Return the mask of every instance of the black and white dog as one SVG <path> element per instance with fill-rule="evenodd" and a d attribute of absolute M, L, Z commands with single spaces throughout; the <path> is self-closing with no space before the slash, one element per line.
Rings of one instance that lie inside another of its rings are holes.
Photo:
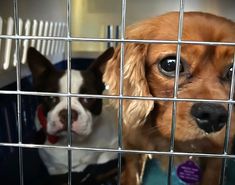
<path fill-rule="evenodd" d="M 102 105 L 102 99 L 90 98 L 85 98 L 71 97 L 71 122 L 72 146 L 84 147 L 107 148 L 117 148 L 117 134 L 115 126 L 115 118 L 111 108 Z M 36 116 L 38 130 L 44 130 L 47 135 L 44 144 L 49 145 L 58 145 L 67 146 L 67 124 L 68 120 L 67 111 L 67 97 L 57 96 L 47 97 L 42 97 L 42 103 L 38 106 Z M 28 48 L 27 62 L 32 74 L 34 87 L 36 91 L 43 92 L 50 92 L 67 93 L 67 71 L 60 71 L 55 68 L 48 59 L 41 54 L 34 48 Z M 86 71 L 71 70 L 71 93 L 90 94 L 102 94 L 105 85 L 102 82 L 102 77 L 101 66 L 113 55 L 113 50 L 111 47 L 95 60 Z M 96 152 L 84 150 L 72 150 L 72 172 L 81 172 L 88 166 L 92 164 L 103 164 L 117 157 L 115 153 L 109 152 Z M 48 170 L 49 174 L 54 175 L 63 174 L 68 172 L 68 154 L 67 150 L 55 148 L 42 148 L 38 150 L 42 159 Z"/>

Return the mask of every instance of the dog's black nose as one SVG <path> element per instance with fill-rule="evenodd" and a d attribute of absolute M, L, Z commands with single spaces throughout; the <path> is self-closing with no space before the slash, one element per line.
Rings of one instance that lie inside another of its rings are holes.
<path fill-rule="evenodd" d="M 205 103 L 196 103 L 192 106 L 191 110 L 191 113 L 192 115 L 195 119 L 199 127 L 205 131 L 205 132 L 209 133 L 218 131 L 222 129 L 226 123 L 227 119 L 227 111 L 224 106 L 220 105 L 221 104 Z"/>
<path fill-rule="evenodd" d="M 62 124 L 66 126 L 64 127 L 67 128 L 68 113 L 68 110 L 66 109 L 64 109 L 59 112 L 59 117 Z M 71 112 L 71 119 L 72 123 L 77 120 L 78 116 L 78 112 L 72 109 Z"/>

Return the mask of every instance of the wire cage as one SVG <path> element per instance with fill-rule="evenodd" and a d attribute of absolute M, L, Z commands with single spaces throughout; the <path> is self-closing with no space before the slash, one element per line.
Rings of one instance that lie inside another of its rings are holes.
<path fill-rule="evenodd" d="M 134 8 L 139 8 L 143 5 L 140 1 L 134 2 L 131 0 L 121 0 L 114 3 L 118 3 L 118 7 L 109 7 L 103 2 L 101 6 L 107 6 L 107 15 L 101 30 L 95 35 L 91 30 L 101 22 L 83 22 L 96 18 L 92 17 L 82 20 L 78 20 L 87 25 L 83 28 L 73 25 L 85 5 L 85 1 L 65 0 L 61 1 L 64 6 L 54 10 L 61 16 L 57 19 L 51 19 L 46 14 L 43 20 L 37 20 L 22 13 L 23 8 L 21 0 L 12 0 L 2 5 L 10 8 L 13 15 L 7 18 L 0 14 L 0 41 L 1 65 L 0 82 L 1 86 L 0 95 L 1 102 L 0 113 L 3 121 L 0 124 L 0 151 L 0 173 L 12 170 L 10 166 L 15 166 L 14 168 L 18 175 L 17 183 L 20 185 L 26 184 L 25 180 L 28 172 L 25 168 L 32 169 L 34 165 L 24 163 L 30 156 L 24 154 L 27 149 L 33 153 L 36 149 L 45 148 L 62 150 L 67 152 L 68 170 L 67 185 L 72 184 L 73 179 L 71 166 L 72 158 L 72 151 L 76 150 L 92 152 L 100 152 L 117 153 L 118 159 L 117 168 L 118 166 L 117 184 L 121 184 L 120 178 L 123 166 L 122 156 L 126 154 L 147 154 L 159 156 L 164 156 L 168 158 L 169 166 L 163 184 L 175 184 L 172 174 L 174 170 L 173 160 L 175 156 L 182 156 L 208 158 L 219 158 L 223 160 L 223 164 L 221 172 L 221 185 L 225 184 L 227 171 L 225 170 L 233 161 L 235 155 L 228 152 L 229 138 L 229 130 L 232 123 L 231 118 L 233 113 L 234 73 L 232 75 L 232 79 L 229 98 L 225 100 L 196 99 L 178 98 L 179 68 L 181 48 L 181 44 L 209 45 L 214 46 L 235 46 L 235 43 L 227 42 L 218 42 L 186 41 L 182 40 L 182 34 L 184 18 L 184 12 L 187 10 L 200 10 L 204 5 L 201 0 L 187 2 L 183 0 L 173 2 L 174 6 L 172 9 L 178 11 L 179 15 L 178 36 L 177 40 L 127 40 L 125 33 L 126 25 L 142 18 L 136 14 L 137 18 L 132 15 L 134 10 L 130 8 L 134 3 L 139 5 Z M 77 97 L 97 98 L 106 101 L 112 99 L 119 101 L 118 116 L 118 148 L 99 148 L 91 146 L 85 147 L 73 146 L 72 141 L 70 119 L 68 119 L 68 134 L 67 145 L 61 146 L 32 144 L 28 141 L 35 132 L 35 127 L 33 125 L 36 106 L 39 102 L 38 97 L 55 96 L 67 97 L 68 117 L 71 118 L 71 105 L 70 98 Z M 177 50 L 176 74 L 174 83 L 173 97 L 135 97 L 123 95 L 123 78 L 124 50 L 125 44 L 133 42 L 135 43 L 158 44 L 177 44 Z M 219 154 L 178 152 L 174 150 L 174 137 L 175 133 L 177 102 L 210 102 L 223 103 L 228 105 L 228 122 L 226 128 L 226 133 L 223 153 Z M 172 127 L 170 143 L 169 151 L 150 151 L 129 149 L 123 148 L 122 137 L 122 123 L 123 101 L 126 99 L 132 100 L 159 101 L 169 101 L 173 102 L 172 113 Z M 79 64 L 80 68 L 86 68 L 92 60 L 91 58 L 97 57 L 99 52 L 110 46 L 116 46 L 119 44 L 121 48 L 120 77 L 120 93 L 117 95 L 107 95 L 75 94 L 71 92 L 71 68 L 73 68 L 73 60 L 77 57 L 82 58 Z M 63 66 L 68 72 L 67 85 L 67 92 L 63 93 L 35 92 L 30 87 L 31 79 L 30 74 L 25 63 L 25 53 L 29 45 L 37 47 L 41 52 L 53 61 L 63 61 Z M 222 10 L 230 7 L 228 12 L 224 11 L 223 14 L 233 12 L 231 7 L 232 1 L 227 1 L 222 5 L 218 0 L 215 4 L 210 1 L 206 1 L 207 6 L 215 5 L 210 9 L 216 13 L 220 10 L 218 6 L 223 6 Z M 151 8 L 152 4 L 156 4 L 161 7 L 157 15 L 165 11 L 172 10 L 166 7 L 173 3 L 166 1 L 149 1 L 146 9 Z M 10 162 L 8 156 L 15 152 L 18 159 Z M 86 7 L 90 12 L 97 7 L 99 8 L 99 3 L 94 4 L 98 7 L 92 6 Z M 82 52 L 73 54 L 74 49 L 87 50 Z M 157 14 L 153 8 L 154 13 L 147 13 L 146 17 Z M 117 18 L 113 22 L 112 17 L 112 10 Z M 74 8 L 76 3 L 80 5 L 78 10 Z M 93 53 L 88 57 L 85 56 L 87 52 Z M 35 164 L 38 168 L 42 169 L 41 164 Z M 151 171 L 150 163 L 146 170 Z M 156 178 L 155 183 L 162 184 Z M 152 184 L 148 182 L 144 182 L 145 185 Z M 232 13 L 228 16 L 235 18 Z M 5 165 L 1 170 L 1 163 Z M 94 3 L 95 0 L 89 0 Z"/>

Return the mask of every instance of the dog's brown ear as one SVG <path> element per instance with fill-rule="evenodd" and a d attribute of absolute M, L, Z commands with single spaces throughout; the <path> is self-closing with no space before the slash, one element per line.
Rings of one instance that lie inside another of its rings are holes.
<path fill-rule="evenodd" d="M 54 67 L 49 60 L 34 48 L 32 47 L 30 47 L 27 52 L 27 58 L 26 60 L 30 70 L 31 70 L 32 74 L 34 78 L 38 78 L 42 75 L 47 71 L 53 71 L 55 70 Z"/>
<path fill-rule="evenodd" d="M 88 70 L 92 70 L 94 72 L 98 75 L 102 77 L 102 76 L 104 72 L 105 66 L 108 60 L 113 56 L 114 52 L 114 48 L 112 47 L 109 48 L 102 53 L 89 67 Z"/>
<path fill-rule="evenodd" d="M 140 96 L 151 97 L 149 87 L 146 79 L 145 68 L 145 64 L 147 52 L 147 45 L 145 44 L 128 43 L 125 47 L 124 65 L 123 74 L 123 95 L 130 96 Z M 138 126 L 143 123 L 148 115 L 152 109 L 154 105 L 154 101 L 134 100 L 123 100 L 123 119 L 125 124 L 128 124 L 128 126 Z M 104 82 L 109 86 L 109 93 L 112 95 L 119 95 L 120 83 L 120 54 L 121 56 L 120 49 L 120 45 L 115 51 L 114 55 L 108 62 L 106 66 L 105 71 L 103 78 Z M 114 103 L 115 107 L 118 108 L 118 101 L 113 99 L 112 103 Z"/>

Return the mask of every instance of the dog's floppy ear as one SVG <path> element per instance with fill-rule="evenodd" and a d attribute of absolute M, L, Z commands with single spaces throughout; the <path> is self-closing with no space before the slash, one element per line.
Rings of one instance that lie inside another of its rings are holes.
<path fill-rule="evenodd" d="M 127 96 L 142 96 L 151 97 L 149 87 L 146 79 L 145 68 L 145 64 L 147 52 L 147 44 L 129 43 L 125 45 L 124 67 L 123 76 L 124 77 L 123 82 L 124 87 L 123 88 L 123 94 Z M 123 120 L 125 124 L 131 124 L 127 126 L 138 126 L 143 123 L 153 107 L 154 103 L 153 101 L 145 100 L 147 101 L 141 100 L 123 100 Z M 108 62 L 106 66 L 105 71 L 103 78 L 104 82 L 109 86 L 109 93 L 112 95 L 120 95 L 119 89 L 120 75 L 120 45 L 115 51 L 114 55 Z M 118 108 L 118 102 L 119 101 L 115 100 L 111 102 L 114 103 L 115 107 Z"/>
<path fill-rule="evenodd" d="M 102 78 L 104 71 L 105 66 L 108 60 L 112 57 L 114 53 L 114 48 L 112 47 L 110 47 L 102 53 L 89 67 L 88 70 L 90 70 L 96 73 L 96 75 L 97 75 Z"/>
<path fill-rule="evenodd" d="M 53 71 L 55 70 L 54 67 L 49 60 L 34 48 L 30 46 L 27 52 L 27 63 L 31 71 L 34 78 L 38 78 L 43 75 L 46 71 Z"/>

